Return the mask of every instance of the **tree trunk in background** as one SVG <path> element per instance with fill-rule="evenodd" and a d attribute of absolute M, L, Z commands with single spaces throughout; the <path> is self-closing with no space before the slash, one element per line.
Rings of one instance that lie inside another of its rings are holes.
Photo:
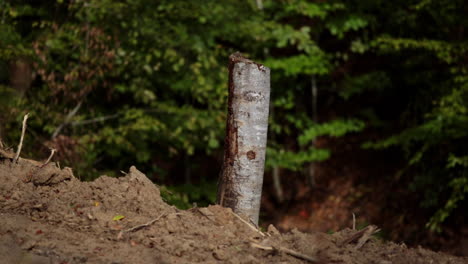
<path fill-rule="evenodd" d="M 257 7 L 259 10 L 263 10 L 263 0 L 256 0 Z"/>
<path fill-rule="evenodd" d="M 188 154 L 186 153 L 184 153 L 184 158 L 183 162 L 184 166 L 184 183 L 187 184 L 191 184 L 192 182 L 191 180 L 192 178 L 190 158 Z"/>
<path fill-rule="evenodd" d="M 33 73 L 31 64 L 28 60 L 24 59 L 18 59 L 11 62 L 9 66 L 10 76 L 10 84 L 12 88 L 16 90 L 21 98 L 30 87 L 33 80 Z"/>
<path fill-rule="evenodd" d="M 223 165 L 218 185 L 217 201 L 221 206 L 232 208 L 234 212 L 249 217 L 252 222 L 258 224 L 261 194 L 263 181 L 267 136 L 270 89 L 270 69 L 247 59 L 238 53 L 229 56 L 229 87 L 228 110 L 225 144 L 225 151 Z"/>
<path fill-rule="evenodd" d="M 274 166 L 273 169 L 272 175 L 274 187 L 277 199 L 279 200 L 277 201 L 281 203 L 284 201 L 284 197 L 282 189 L 281 178 L 280 169 L 278 166 Z"/>
<path fill-rule="evenodd" d="M 312 75 L 311 80 L 311 85 L 312 105 L 312 118 L 315 124 L 318 122 L 317 97 L 318 99 L 318 90 L 316 82 L 316 78 L 315 75 Z M 315 176 L 316 172 L 315 167 L 315 162 L 311 162 L 308 166 L 306 172 L 307 178 L 307 182 L 310 186 L 314 187 L 316 182 Z M 315 145 L 315 139 L 312 143 L 313 148 Z"/>
<path fill-rule="evenodd" d="M 280 168 L 276 165 L 274 165 L 272 169 L 272 177 L 275 194 L 276 198 L 277 198 L 278 202 L 282 203 L 284 199 L 283 191 L 282 190 L 281 177 Z M 270 117 L 273 121 L 274 119 L 274 109 L 273 105 L 270 105 Z M 273 132 L 270 136 L 271 141 L 276 139 L 274 134 Z"/>

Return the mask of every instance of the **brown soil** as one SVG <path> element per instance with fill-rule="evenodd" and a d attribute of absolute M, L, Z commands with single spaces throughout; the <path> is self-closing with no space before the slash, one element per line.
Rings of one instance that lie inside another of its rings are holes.
<path fill-rule="evenodd" d="M 256 230 L 233 214 L 231 210 L 217 206 L 179 210 L 167 204 L 161 199 L 159 189 L 143 174 L 134 167 L 122 178 L 113 178 L 103 176 L 92 182 L 81 182 L 74 177 L 70 168 L 60 169 L 53 163 L 43 166 L 37 162 L 22 159 L 16 164 L 11 163 L 10 154 L 0 150 L 0 263 L 7 263 L 208 263 L 309 263 L 287 253 L 287 249 L 312 257 L 323 263 L 468 263 L 468 258 L 460 258 L 419 248 L 408 248 L 403 244 L 384 242 L 372 236 L 361 248 L 356 248 L 359 238 L 348 243 L 342 243 L 358 231 L 347 229 L 330 235 L 322 233 L 303 233 L 296 230 L 281 234 L 271 227 L 266 234 Z M 266 250 L 257 247 L 264 247 L 277 250 Z M 116 216 L 124 216 L 119 221 Z M 252 243 L 258 244 L 253 248 Z"/>

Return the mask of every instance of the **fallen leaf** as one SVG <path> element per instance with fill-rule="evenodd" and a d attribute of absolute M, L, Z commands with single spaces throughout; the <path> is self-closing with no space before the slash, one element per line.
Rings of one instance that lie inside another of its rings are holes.
<path fill-rule="evenodd" d="M 117 221 L 121 220 L 125 218 L 125 216 L 121 215 L 117 215 L 113 217 L 113 221 Z"/>

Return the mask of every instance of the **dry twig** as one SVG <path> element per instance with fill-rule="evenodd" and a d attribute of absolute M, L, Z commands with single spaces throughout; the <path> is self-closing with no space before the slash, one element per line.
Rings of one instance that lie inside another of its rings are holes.
<path fill-rule="evenodd" d="M 14 165 L 18 161 L 22 147 L 25 133 L 26 129 L 27 120 L 29 115 L 29 113 L 24 116 L 22 126 L 22 131 L 21 135 L 20 140 L 16 154 L 13 160 Z"/>
<path fill-rule="evenodd" d="M 353 218 L 353 222 L 352 229 L 355 230 L 356 230 L 356 217 L 354 213 L 352 213 Z"/>
<path fill-rule="evenodd" d="M 133 232 L 134 232 L 149 226 L 160 220 L 162 218 L 168 215 L 182 215 L 179 213 L 174 213 L 170 214 L 166 213 L 163 213 L 154 219 L 144 224 L 138 225 L 119 232 L 117 239 L 121 239 L 124 233 Z"/>
<path fill-rule="evenodd" d="M 46 161 L 41 167 L 45 167 L 51 160 L 54 154 L 57 150 L 54 148 L 50 148 L 51 152 L 47 160 Z"/>
<path fill-rule="evenodd" d="M 309 256 L 295 251 L 287 248 L 281 247 L 265 246 L 255 243 L 251 243 L 250 245 L 255 248 L 257 248 L 265 250 L 278 252 L 283 253 L 285 253 L 289 255 L 300 259 L 309 261 L 310 262 L 315 262 L 313 263 L 320 261 L 315 257 Z"/>
<path fill-rule="evenodd" d="M 216 222 L 216 218 L 213 212 L 212 212 L 207 208 L 196 208 L 193 210 L 196 210 L 201 214 L 211 221 Z"/>
<path fill-rule="evenodd" d="M 147 227 L 153 224 L 159 220 L 169 214 L 165 213 L 163 213 L 156 218 L 144 224 L 138 225 L 131 228 L 127 229 L 123 231 L 125 233 L 130 232 L 134 232 L 139 230 L 145 227 Z"/>
<path fill-rule="evenodd" d="M 230 212 L 241 221 L 246 224 L 249 228 L 258 233 L 262 236 L 264 237 L 266 236 L 265 233 L 262 232 L 250 223 L 245 220 L 241 217 L 232 211 Z"/>

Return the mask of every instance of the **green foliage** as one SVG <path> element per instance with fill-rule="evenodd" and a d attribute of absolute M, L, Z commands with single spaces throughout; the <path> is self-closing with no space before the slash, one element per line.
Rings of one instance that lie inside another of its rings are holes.
<path fill-rule="evenodd" d="M 215 203 L 216 199 L 216 184 L 203 181 L 195 185 L 190 184 L 186 184 L 175 186 L 161 186 L 160 189 L 162 198 L 168 203 L 175 206 L 180 209 L 188 209 L 193 207 L 193 202 L 196 202 L 197 206 L 204 207 Z"/>
<path fill-rule="evenodd" d="M 285 11 L 290 12 L 296 13 L 310 18 L 317 18 L 324 19 L 333 11 L 345 9 L 345 5 L 342 3 L 330 3 L 324 2 L 322 3 L 310 2 L 302 0 L 297 0 L 295 1 L 290 1 L 289 5 L 285 6 Z"/>
<path fill-rule="evenodd" d="M 412 186 L 416 190 L 420 190 L 426 194 L 422 204 L 426 206 L 430 205 L 438 209 L 427 225 L 432 231 L 442 231 L 440 226 L 450 214 L 466 197 L 468 188 L 465 173 L 466 169 L 465 156 L 455 156 L 466 154 L 466 150 L 462 147 L 467 138 L 468 120 L 467 109 L 468 101 L 467 84 L 463 81 L 467 75 L 460 75 L 458 70 L 452 76 L 452 80 L 446 87 L 442 87 L 445 93 L 434 101 L 431 111 L 425 114 L 423 122 L 405 130 L 398 134 L 376 143 L 368 143 L 365 147 L 386 148 L 393 146 L 401 146 L 407 155 L 413 173 L 423 173 L 425 181 L 417 180 L 422 177 L 415 177 L 415 181 Z M 450 196 L 443 206 L 438 199 L 444 192 L 449 192 Z M 427 166 L 428 162 L 435 164 L 446 164 L 445 168 L 438 169 L 432 166 Z M 430 48 L 430 52 L 439 52 L 439 49 Z M 461 48 L 459 52 L 467 52 Z M 434 176 L 434 171 L 438 172 Z"/>
<path fill-rule="evenodd" d="M 350 132 L 357 132 L 362 130 L 365 126 L 363 122 L 358 120 L 336 120 L 323 124 L 315 124 L 308 128 L 299 136 L 298 140 L 300 145 L 304 145 L 312 141 L 316 138 L 320 136 L 327 135 L 335 137 L 339 137 L 344 135 Z"/>
<path fill-rule="evenodd" d="M 325 149 L 310 148 L 306 150 L 300 151 L 289 151 L 282 149 L 278 150 L 271 148 L 267 148 L 267 154 L 266 167 L 271 168 L 275 166 L 288 169 L 294 171 L 301 169 L 304 164 L 315 161 L 322 161 L 328 159 L 330 156 L 330 151 Z"/>
<path fill-rule="evenodd" d="M 346 80 L 344 81 L 343 88 L 340 92 L 340 97 L 341 95 L 344 99 L 348 99 L 354 96 L 368 91 L 375 92 L 381 92 L 391 87 L 391 81 L 387 73 L 380 71 L 375 71 L 367 73 L 357 76 L 353 77 L 347 76 Z"/>
<path fill-rule="evenodd" d="M 468 54 L 467 39 L 461 35 L 455 38 L 451 37 L 453 30 L 457 30 L 457 23 L 467 22 L 465 18 L 456 14 L 458 8 L 463 8 L 460 1 L 447 2 L 422 1 L 414 7 L 415 11 L 414 15 L 401 22 L 410 25 L 407 29 L 407 35 L 399 36 L 383 35 L 375 39 L 371 45 L 379 52 L 397 57 L 403 71 L 411 72 L 411 76 L 404 77 L 402 84 L 417 91 L 412 94 L 426 94 L 430 96 L 412 97 L 413 101 L 402 115 L 404 117 L 413 116 L 413 118 L 403 118 L 405 128 L 399 133 L 379 142 L 367 143 L 364 147 L 377 148 L 388 148 L 394 146 L 402 147 L 408 160 L 408 168 L 404 171 L 416 175 L 411 186 L 414 190 L 424 194 L 420 205 L 433 208 L 436 212 L 426 226 L 434 231 L 441 231 L 441 225 L 450 215 L 456 207 L 461 205 L 467 194 L 468 186 L 466 179 L 466 143 L 468 139 L 468 116 L 467 112 L 468 100 L 468 71 L 465 60 Z M 439 28 L 437 33 L 429 32 L 429 27 L 420 22 L 429 16 L 433 24 L 444 25 L 445 31 Z M 418 32 L 419 36 L 415 38 L 409 38 L 411 30 Z"/>
<path fill-rule="evenodd" d="M 357 120 L 336 120 L 322 124 L 316 124 L 312 122 L 304 116 L 301 119 L 296 116 L 287 116 L 288 121 L 294 126 L 303 132 L 297 136 L 297 144 L 300 149 L 295 151 L 285 149 L 279 145 L 271 144 L 275 147 L 267 147 L 267 154 L 266 167 L 271 168 L 276 166 L 282 168 L 288 169 L 293 171 L 297 171 L 301 169 L 303 165 L 312 162 L 323 161 L 329 158 L 331 154 L 329 150 L 306 146 L 314 141 L 318 137 L 326 135 L 328 136 L 339 137 L 348 133 L 361 131 L 364 127 L 364 123 Z M 293 132 L 287 129 L 282 133 L 289 134 Z M 272 128 L 277 128 L 277 132 L 281 132 L 280 126 L 275 126 Z"/>
<path fill-rule="evenodd" d="M 430 230 L 438 232 L 442 232 L 441 224 L 448 218 L 455 208 L 457 208 L 460 202 L 464 200 L 468 194 L 468 178 L 465 176 L 463 177 L 456 178 L 450 181 L 449 186 L 452 189 L 450 197 L 442 208 L 438 209 L 436 213 L 432 216 L 430 220 L 426 225 Z"/>
<path fill-rule="evenodd" d="M 247 6 L 235 1 L 226 1 L 221 4 L 216 1 L 163 1 L 151 2 L 143 0 L 128 2 L 108 0 L 98 1 L 65 3 L 58 1 L 54 5 L 64 15 L 51 17 L 42 12 L 48 8 L 46 2 L 33 6 L 26 3 L 7 4 L 10 10 L 22 10 L 10 17 L 5 36 L 12 39 L 8 42 L 20 42 L 21 38 L 34 39 L 29 56 L 35 60 L 35 68 L 42 81 L 42 87 L 35 91 L 30 104 L 38 119 L 30 125 L 46 138 L 64 123 L 62 132 L 69 138 L 61 144 L 84 158 L 67 160 L 75 167 L 86 168 L 94 158 L 101 157 L 101 162 L 118 161 L 117 167 L 128 166 L 135 160 L 144 169 L 155 167 L 143 165 L 155 159 L 169 159 L 178 155 L 201 153 L 209 154 L 220 148 L 223 136 L 227 90 L 226 85 L 227 74 L 225 60 L 235 47 L 242 48 L 246 53 L 259 54 L 272 69 L 282 71 L 284 77 L 298 79 L 304 75 L 326 75 L 333 69 L 333 55 L 324 51 L 317 41 L 317 36 L 327 31 L 342 37 L 349 31 L 355 31 L 365 27 L 363 19 L 355 15 L 335 13 L 346 9 L 343 3 L 311 3 L 307 1 L 293 1 L 289 3 L 267 3 L 265 13 L 260 13 L 252 6 Z M 288 113 L 278 115 L 272 121 L 276 137 L 284 134 L 291 137 L 301 136 L 296 129 L 304 129 L 306 124 L 312 127 L 310 116 L 293 114 L 303 106 L 292 103 L 302 96 L 301 90 L 291 93 L 287 90 L 290 102 L 282 102 L 282 93 L 274 95 L 279 100 L 274 104 L 279 110 L 289 107 Z M 272 141 L 279 156 L 289 160 L 288 164 L 272 158 L 270 164 L 297 169 L 303 164 L 315 160 L 322 160 L 328 157 L 327 151 L 304 148 L 298 151 L 283 147 Z M 298 16 L 323 20 L 324 27 L 299 26 L 293 19 L 289 24 L 282 21 Z M 343 134 L 332 129 L 343 129 L 336 120 L 322 135 L 330 134 L 334 135 Z M 13 25 L 29 26 L 35 29 L 20 37 Z M 290 55 L 264 56 L 268 49 L 276 49 L 275 53 L 289 53 Z M 85 104 L 68 120 L 68 116 L 76 105 Z M 33 21 L 21 20 L 22 16 L 30 16 L 32 11 L 34 16 Z M 291 130 L 284 122 L 284 118 L 296 128 Z M 5 56 L 1 60 L 7 60 L 18 55 Z M 51 99 L 55 104 L 46 105 Z M 248 46 L 243 43 L 255 43 Z"/>

